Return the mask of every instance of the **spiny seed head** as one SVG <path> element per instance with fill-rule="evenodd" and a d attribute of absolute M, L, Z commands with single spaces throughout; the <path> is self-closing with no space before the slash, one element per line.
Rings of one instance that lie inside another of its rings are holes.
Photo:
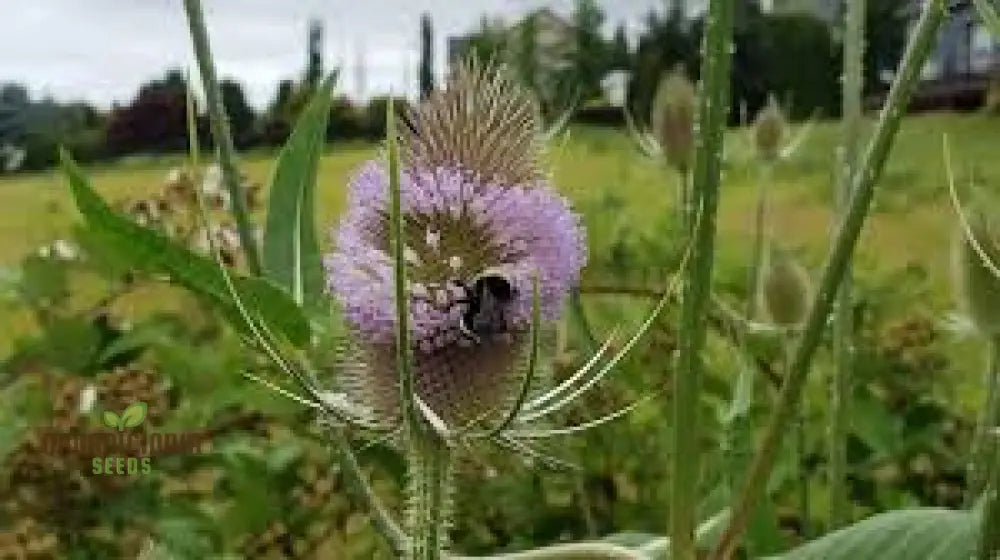
<path fill-rule="evenodd" d="M 653 110 L 651 117 L 653 130 L 669 165 L 683 172 L 691 168 L 693 158 L 694 136 L 694 124 L 697 100 L 695 88 L 685 74 L 682 67 L 678 66 L 668 75 L 661 80 L 654 99 Z"/>
<path fill-rule="evenodd" d="M 1000 266 L 1000 228 L 996 218 L 983 212 L 976 211 L 969 213 L 971 234 L 985 255 L 980 255 L 962 232 L 957 233 L 953 254 L 957 290 L 961 303 L 979 331 L 985 335 L 994 336 L 1000 334 L 1000 280 L 983 260 L 983 256 L 987 257 L 995 268 Z"/>
<path fill-rule="evenodd" d="M 761 302 L 772 323 L 786 327 L 798 326 L 805 320 L 808 309 L 811 288 L 808 273 L 789 253 L 781 249 L 772 249 L 768 263 L 761 284 Z"/>
<path fill-rule="evenodd" d="M 577 279 L 586 257 L 582 227 L 565 199 L 559 196 L 536 168 L 534 105 L 530 97 L 505 76 L 503 68 L 472 64 L 460 66 L 444 87 L 415 108 L 401 146 L 404 157 L 400 183 L 413 373 L 416 394 L 449 425 L 461 425 L 507 403 L 523 374 L 532 309 L 533 279 L 537 274 L 541 318 L 554 321 L 559 315 L 563 298 Z M 395 343 L 396 314 L 388 205 L 389 175 L 385 165 L 375 161 L 364 164 L 350 183 L 347 212 L 333 234 L 336 250 L 325 258 L 328 288 L 341 307 L 352 334 L 340 350 L 340 387 L 391 424 L 399 415 Z"/>
<path fill-rule="evenodd" d="M 760 158 L 765 161 L 775 161 L 779 156 L 786 127 L 785 117 L 776 99 L 773 94 L 768 97 L 768 103 L 758 116 L 755 126 L 755 142 L 757 151 Z"/>
<path fill-rule="evenodd" d="M 410 108 L 400 134 L 401 148 L 404 165 L 411 169 L 432 170 L 440 168 L 460 169 L 475 175 L 479 181 L 513 185 L 528 185 L 542 178 L 539 162 L 541 145 L 539 108 L 534 97 L 522 87 L 506 66 L 480 63 L 475 58 L 454 67 L 441 90 L 434 91 L 426 100 Z"/>

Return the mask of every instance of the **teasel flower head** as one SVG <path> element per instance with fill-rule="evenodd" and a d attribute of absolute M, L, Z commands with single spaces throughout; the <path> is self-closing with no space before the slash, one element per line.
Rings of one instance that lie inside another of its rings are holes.
<path fill-rule="evenodd" d="M 697 96 L 694 86 L 684 73 L 683 68 L 679 66 L 662 79 L 655 94 L 651 118 L 652 130 L 657 142 L 669 165 L 684 173 L 691 168 L 694 154 L 694 124 L 697 108 Z"/>
<path fill-rule="evenodd" d="M 408 320 L 415 395 L 449 426 L 466 426 L 515 401 L 528 360 L 534 309 L 544 322 L 558 319 L 564 298 L 577 281 L 586 259 L 584 232 L 577 217 L 539 169 L 540 150 L 537 109 L 533 99 L 501 67 L 471 63 L 457 65 L 444 87 L 410 110 L 399 138 L 401 157 L 400 193 L 409 316 Z M 350 331 L 338 358 L 339 386 L 350 400 L 364 405 L 382 425 L 396 424 L 401 412 L 395 343 L 396 314 L 389 205 L 390 170 L 381 161 L 364 163 L 350 182 L 346 213 L 334 233 L 335 250 L 324 259 L 328 289 L 342 309 Z"/>
<path fill-rule="evenodd" d="M 1000 224 L 995 217 L 980 211 L 971 211 L 968 216 L 969 235 L 958 234 L 954 245 L 953 259 L 957 290 L 962 306 L 978 330 L 983 334 L 989 336 L 1000 336 L 1000 278 L 996 273 L 1000 258 Z"/>
<path fill-rule="evenodd" d="M 787 126 L 785 117 L 776 99 L 773 94 L 768 96 L 768 103 L 758 116 L 754 129 L 754 136 L 756 148 L 759 157 L 766 162 L 773 162 L 780 157 Z"/>
<path fill-rule="evenodd" d="M 762 306 L 772 323 L 778 326 L 793 328 L 800 326 L 806 319 L 810 298 L 811 288 L 808 273 L 786 250 L 779 248 L 772 248 L 764 271 L 759 294 Z"/>

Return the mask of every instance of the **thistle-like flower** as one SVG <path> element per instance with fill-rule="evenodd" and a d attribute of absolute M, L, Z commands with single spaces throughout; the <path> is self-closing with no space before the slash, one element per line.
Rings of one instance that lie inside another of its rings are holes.
<path fill-rule="evenodd" d="M 759 296 L 763 307 L 772 323 L 779 326 L 793 328 L 802 324 L 806 318 L 811 292 L 808 273 L 794 258 L 783 249 L 773 248 L 770 252 L 769 263 L 764 272 Z"/>
<path fill-rule="evenodd" d="M 399 141 L 403 155 L 400 187 L 407 280 L 410 340 L 416 396 L 448 426 L 472 426 L 515 401 L 527 365 L 533 306 L 533 283 L 537 277 L 539 314 L 544 322 L 558 319 L 564 297 L 577 281 L 586 257 L 583 229 L 565 199 L 556 193 L 538 167 L 540 145 L 535 102 L 500 68 L 471 64 L 459 66 L 442 89 L 411 110 Z M 340 364 L 341 390 L 373 412 L 378 425 L 396 425 L 401 411 L 396 365 L 394 279 L 390 234 L 388 169 L 380 162 L 367 162 L 350 182 L 348 208 L 334 235 L 336 250 L 325 259 L 328 288 L 340 305 L 353 335 L 343 350 Z"/>
<path fill-rule="evenodd" d="M 652 122 L 652 130 L 669 165 L 683 173 L 691 169 L 694 152 L 694 123 L 697 107 L 697 98 L 694 86 L 688 79 L 680 66 L 660 81 L 654 100 L 651 118 Z"/>

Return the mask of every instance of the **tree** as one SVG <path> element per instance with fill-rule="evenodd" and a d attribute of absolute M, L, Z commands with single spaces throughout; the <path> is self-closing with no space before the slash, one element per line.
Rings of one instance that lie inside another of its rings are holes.
<path fill-rule="evenodd" d="M 310 90 L 315 88 L 322 78 L 323 70 L 322 52 L 323 30 L 322 23 L 316 19 L 312 19 L 309 23 L 308 31 L 307 64 L 305 76 L 305 83 Z"/>
<path fill-rule="evenodd" d="M 425 12 L 421 16 L 420 24 L 421 28 L 421 52 L 420 64 L 418 73 L 419 85 L 422 99 L 428 97 L 434 88 L 433 61 L 433 35 L 431 19 L 429 14 Z"/>
<path fill-rule="evenodd" d="M 224 79 L 220 81 L 220 86 L 223 103 L 230 121 L 231 129 L 235 144 L 240 148 L 248 147 L 255 142 L 255 125 L 256 117 L 254 112 L 247 102 L 241 83 L 231 79 Z"/>
<path fill-rule="evenodd" d="M 584 99 L 589 99 L 599 96 L 601 92 L 601 81 L 608 67 L 608 49 L 600 31 L 605 17 L 603 12 L 595 0 L 576 0 L 575 8 L 572 17 L 574 32 L 574 51 L 572 57 L 572 71 L 573 77 Z"/>
<path fill-rule="evenodd" d="M 517 29 L 512 60 L 515 71 L 526 86 L 536 92 L 540 85 L 539 52 L 537 39 L 538 29 L 538 13 L 531 13 L 524 18 Z"/>
<path fill-rule="evenodd" d="M 180 70 L 170 70 L 162 80 L 152 81 L 141 86 L 138 93 L 129 105 L 114 109 L 109 118 L 107 133 L 108 148 L 114 153 L 120 154 L 138 151 L 179 151 L 185 149 L 187 140 L 187 85 Z"/>
<path fill-rule="evenodd" d="M 625 28 L 623 24 L 619 24 L 616 28 L 612 41 L 610 57 L 610 65 L 615 69 L 627 69 L 630 65 L 630 54 L 627 36 Z"/>
<path fill-rule="evenodd" d="M 864 51 L 865 88 L 866 94 L 883 90 L 886 86 L 881 78 L 884 73 L 895 71 L 902 57 L 906 41 L 908 17 L 903 9 L 904 5 L 896 0 L 867 0 L 865 30 L 866 47 Z"/>

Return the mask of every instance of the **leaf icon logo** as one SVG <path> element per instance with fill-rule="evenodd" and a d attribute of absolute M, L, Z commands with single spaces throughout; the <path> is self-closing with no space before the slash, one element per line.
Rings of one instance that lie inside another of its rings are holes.
<path fill-rule="evenodd" d="M 117 428 L 120 432 L 127 428 L 135 427 L 141 424 L 145 418 L 147 413 L 147 403 L 139 401 L 130 405 L 122 412 L 120 416 L 110 411 L 105 411 L 102 417 L 103 423 L 110 428 Z"/>

